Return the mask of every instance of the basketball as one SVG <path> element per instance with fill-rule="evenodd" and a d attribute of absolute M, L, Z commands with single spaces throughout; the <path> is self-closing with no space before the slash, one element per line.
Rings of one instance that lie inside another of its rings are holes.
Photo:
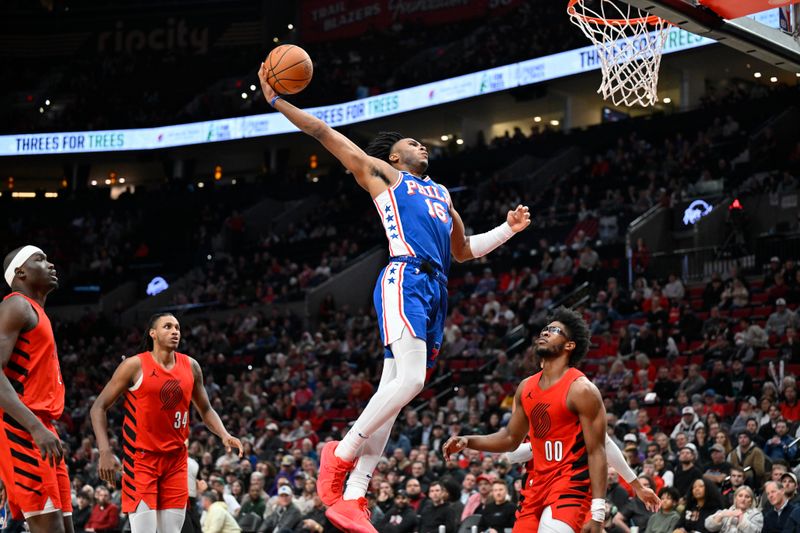
<path fill-rule="evenodd" d="M 279 94 L 295 94 L 303 90 L 311 81 L 313 74 L 313 64 L 306 51 L 296 45 L 281 45 L 271 51 L 266 61 L 269 73 L 267 80 L 271 87 Z"/>

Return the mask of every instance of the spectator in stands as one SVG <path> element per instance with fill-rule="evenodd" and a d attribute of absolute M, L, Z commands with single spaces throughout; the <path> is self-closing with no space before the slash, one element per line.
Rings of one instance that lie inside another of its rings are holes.
<path fill-rule="evenodd" d="M 420 482 L 413 478 L 411 478 L 406 481 L 405 487 L 405 491 L 409 499 L 409 505 L 415 510 L 418 514 L 423 503 L 426 499 L 426 495 L 422 491 Z"/>
<path fill-rule="evenodd" d="M 418 525 L 418 517 L 416 512 L 409 505 L 409 501 L 408 496 L 404 490 L 399 490 L 394 499 L 394 505 L 386 512 L 384 517 L 380 523 L 376 527 L 379 531 L 389 533 L 413 533 Z"/>
<path fill-rule="evenodd" d="M 761 486 L 764 480 L 765 472 L 765 457 L 763 451 L 754 444 L 752 434 L 747 431 L 740 431 L 737 436 L 738 438 L 738 445 L 729 455 L 727 459 L 731 466 L 743 469 L 749 466 L 751 469 L 746 472 L 746 479 L 751 486 Z"/>
<path fill-rule="evenodd" d="M 779 351 L 780 349 L 779 355 L 782 360 L 790 360 L 795 361 L 800 360 L 800 340 L 797 334 L 797 328 L 793 327 L 787 327 L 785 339 L 780 346 Z"/>
<path fill-rule="evenodd" d="M 111 533 L 119 531 L 119 523 L 120 511 L 118 506 L 111 502 L 110 494 L 107 488 L 100 486 L 95 489 L 94 494 L 96 502 L 85 525 L 85 530 L 97 533 Z"/>
<path fill-rule="evenodd" d="M 656 513 L 652 514 L 648 520 L 646 527 L 643 531 L 646 533 L 673 533 L 681 517 L 676 510 L 680 497 L 678 491 L 672 487 L 665 487 L 660 490 L 658 494 L 661 499 L 661 509 Z"/>
<path fill-rule="evenodd" d="M 775 430 L 775 435 L 765 443 L 764 448 L 765 455 L 772 460 L 783 460 L 790 462 L 794 460 L 797 455 L 797 445 L 787 447 L 794 439 L 789 435 L 788 423 L 782 419 L 776 423 Z"/>
<path fill-rule="evenodd" d="M 708 479 L 714 482 L 718 487 L 723 485 L 724 480 L 730 475 L 731 465 L 726 460 L 726 455 L 725 448 L 720 444 L 716 443 L 711 446 L 710 452 L 711 460 L 706 467 L 703 476 Z"/>
<path fill-rule="evenodd" d="M 693 483 L 697 480 L 703 478 L 703 473 L 696 463 L 698 455 L 694 444 L 688 443 L 683 446 L 679 452 L 679 465 L 674 474 L 674 485 L 680 494 L 687 494 Z"/>
<path fill-rule="evenodd" d="M 302 516 L 302 520 L 295 530 L 299 533 L 322 533 L 325 531 L 330 531 L 332 527 L 325 515 L 326 508 L 321 499 L 315 493 L 314 503 L 312 508 Z"/>
<path fill-rule="evenodd" d="M 780 480 L 784 488 L 785 497 L 794 505 L 798 505 L 800 502 L 800 495 L 797 491 L 798 484 L 797 481 L 797 477 L 795 473 L 790 471 L 788 471 L 781 476 Z"/>
<path fill-rule="evenodd" d="M 294 495 L 292 489 L 287 485 L 283 485 L 278 490 L 278 498 L 276 507 L 272 512 L 267 514 L 259 530 L 266 532 L 279 532 L 285 530 L 293 530 L 300 522 L 302 518 L 301 512 L 293 502 Z"/>
<path fill-rule="evenodd" d="M 708 518 L 722 508 L 722 500 L 716 485 L 712 482 L 701 478 L 695 480 L 691 485 L 690 490 L 686 496 L 686 505 L 685 510 L 678 523 L 675 533 L 695 533 L 693 532 L 705 533 L 709 532 L 705 525 Z"/>
<path fill-rule="evenodd" d="M 747 306 L 749 302 L 749 292 L 743 283 L 740 278 L 734 278 L 730 285 L 725 289 L 721 295 L 721 307 L 743 308 Z"/>
<path fill-rule="evenodd" d="M 263 516 L 266 510 L 266 495 L 261 487 L 260 483 L 251 483 L 246 500 L 242 504 L 239 515 L 243 515 L 249 513 L 253 513 L 259 516 Z"/>
<path fill-rule="evenodd" d="M 649 266 L 650 260 L 650 253 L 648 248 L 645 243 L 643 238 L 639 237 L 637 239 L 635 248 L 632 255 L 632 264 L 634 273 L 639 274 L 644 274 Z"/>
<path fill-rule="evenodd" d="M 761 510 L 757 508 L 753 490 L 747 486 L 742 486 L 735 491 L 732 504 L 730 508 L 718 511 L 706 519 L 705 524 L 706 529 L 711 532 L 732 533 L 761 533 L 764 522 L 764 517 Z"/>
<path fill-rule="evenodd" d="M 703 307 L 706 309 L 711 309 L 717 306 L 721 303 L 721 296 L 724 290 L 724 285 L 719 273 L 714 272 L 709 283 L 706 286 L 702 295 L 703 301 Z"/>
<path fill-rule="evenodd" d="M 559 255 L 553 262 L 551 269 L 553 276 L 560 277 L 571 275 L 573 271 L 573 260 L 570 256 L 566 247 L 562 247 L 560 250 Z"/>
<path fill-rule="evenodd" d="M 792 327 L 797 328 L 797 315 L 787 307 L 785 298 L 778 298 L 775 302 L 775 311 L 769 315 L 766 325 L 766 331 L 768 335 L 775 335 L 781 338 L 785 333 L 787 328 Z"/>
<path fill-rule="evenodd" d="M 461 517 L 462 521 L 472 514 L 480 514 L 483 508 L 490 500 L 493 480 L 492 476 L 481 474 L 476 477 L 477 488 L 477 492 L 471 494 L 464 505 Z"/>
<path fill-rule="evenodd" d="M 508 492 L 508 486 L 504 480 L 495 480 L 492 485 L 491 500 L 483 506 L 479 527 L 482 531 L 490 528 L 496 531 L 503 531 L 507 528 L 514 528 L 516 507 L 510 500 Z"/>
<path fill-rule="evenodd" d="M 648 521 L 653 514 L 652 512 L 648 511 L 643 502 L 637 498 L 631 498 L 616 514 L 613 518 L 613 524 L 616 528 L 616 531 L 620 531 L 624 533 L 630 533 L 630 525 L 638 527 L 640 531 L 645 531 Z M 654 488 L 654 482 L 647 476 L 643 474 L 638 476 L 639 481 L 642 486 L 650 489 Z"/>
<path fill-rule="evenodd" d="M 76 533 L 82 533 L 85 531 L 85 527 L 90 517 L 93 508 L 92 504 L 93 496 L 88 491 L 80 490 L 77 495 L 77 507 L 73 509 L 72 519 L 74 528 Z M 6 503 L 1 498 L 0 502 Z"/>
<path fill-rule="evenodd" d="M 741 399 L 750 397 L 753 391 L 752 377 L 750 375 L 745 369 L 743 362 L 738 359 L 734 359 L 731 365 L 730 380 L 732 397 Z M 751 410 L 754 404 L 750 404 L 750 408 Z M 753 414 L 748 414 L 747 418 L 749 418 Z"/>
<path fill-rule="evenodd" d="M 241 528 L 236 522 L 233 516 L 228 510 L 227 505 L 222 501 L 218 492 L 213 490 L 209 490 L 202 494 L 202 506 L 205 512 L 202 518 L 202 529 L 203 533 L 237 533 L 241 532 Z"/>
<path fill-rule="evenodd" d="M 683 391 L 689 396 L 700 392 L 707 388 L 705 379 L 700 372 L 700 366 L 697 364 L 691 364 L 688 368 L 688 372 L 686 378 L 679 384 L 679 391 Z M 690 418 L 684 416 L 683 421 L 688 425 L 690 425 Z M 689 413 L 696 419 L 696 416 L 693 410 Z M 686 412 L 682 412 L 683 416 L 687 414 Z"/>
<path fill-rule="evenodd" d="M 671 273 L 668 279 L 668 283 L 664 286 L 663 293 L 666 297 L 673 301 L 678 301 L 683 300 L 685 293 L 685 289 L 682 282 L 675 273 Z"/>
<path fill-rule="evenodd" d="M 734 496 L 735 492 L 739 487 L 744 486 L 745 480 L 745 473 L 743 469 L 738 467 L 731 467 L 730 472 L 730 478 L 728 483 L 723 484 L 722 489 L 722 494 L 724 507 L 731 507 L 734 503 Z"/>
<path fill-rule="evenodd" d="M 796 386 L 788 386 L 783 392 L 784 400 L 781 402 L 780 411 L 784 419 L 789 422 L 793 422 L 800 421 L 800 402 L 798 402 Z"/>
<path fill-rule="evenodd" d="M 775 481 L 767 481 L 764 486 L 764 492 L 766 495 L 769 503 L 764 514 L 764 526 L 761 533 L 784 533 L 790 516 L 795 508 L 786 498 L 782 484 Z"/>
<path fill-rule="evenodd" d="M 439 526 L 445 525 L 447 531 L 457 531 L 459 522 L 458 517 L 454 514 L 455 509 L 449 499 L 449 495 L 447 490 L 441 482 L 437 481 L 432 483 L 429 490 L 428 497 L 419 512 L 420 516 L 419 533 L 439 533 Z"/>
<path fill-rule="evenodd" d="M 667 463 L 666 463 L 662 454 L 656 453 L 652 458 L 655 469 L 656 475 L 663 479 L 665 486 L 673 486 L 674 482 L 674 474 Z"/>
<path fill-rule="evenodd" d="M 219 476 L 211 477 L 210 488 L 220 494 L 222 500 L 224 501 L 230 513 L 234 516 L 238 516 L 241 505 L 236 498 L 225 485 L 225 481 Z"/>
<path fill-rule="evenodd" d="M 674 428 L 670 436 L 675 439 L 679 433 L 684 433 L 687 439 L 690 441 L 694 440 L 694 436 L 697 429 L 704 426 L 703 422 L 698 417 L 693 407 L 689 406 L 685 406 L 681 411 L 682 416 L 680 421 Z M 690 368 L 690 377 L 691 375 L 691 366 Z"/>

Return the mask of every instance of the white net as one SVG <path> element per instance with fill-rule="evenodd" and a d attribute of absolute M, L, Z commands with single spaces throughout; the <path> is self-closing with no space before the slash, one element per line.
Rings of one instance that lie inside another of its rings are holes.
<path fill-rule="evenodd" d="M 655 104 L 658 100 L 657 92 L 658 76 L 663 47 L 669 32 L 669 23 L 620 1 L 604 0 L 569 0 L 568 13 L 571 19 L 595 45 L 602 70 L 602 83 L 597 92 L 616 105 L 632 106 L 637 105 L 645 107 Z"/>

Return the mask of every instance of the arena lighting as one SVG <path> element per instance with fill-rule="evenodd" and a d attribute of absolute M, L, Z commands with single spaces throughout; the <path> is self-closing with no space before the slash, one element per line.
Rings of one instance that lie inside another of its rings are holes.
<path fill-rule="evenodd" d="M 279 39 L 277 36 L 273 38 L 273 42 L 276 43 L 280 42 L 279 41 Z"/>
<path fill-rule="evenodd" d="M 45 108 L 41 107 L 39 109 L 40 114 L 43 113 L 44 113 L 44 109 Z"/>
<path fill-rule="evenodd" d="M 761 78 L 762 74 L 760 72 L 756 72 L 752 75 L 754 75 L 754 78 Z"/>
<path fill-rule="evenodd" d="M 234 185 L 238 184 L 237 183 L 237 181 L 235 178 L 231 180 L 231 184 Z"/>
<path fill-rule="evenodd" d="M 48 106 L 50 106 L 51 102 L 49 99 L 46 99 L 45 101 L 45 105 Z"/>
<path fill-rule="evenodd" d="M 13 198 L 17 198 L 28 199 L 37 197 L 35 192 L 12 192 L 12 196 Z"/>
<path fill-rule="evenodd" d="M 464 140 L 462 139 L 457 139 L 455 144 L 462 145 L 464 144 Z"/>
<path fill-rule="evenodd" d="M 251 84 L 250 86 L 250 90 L 253 91 L 257 90 L 256 89 L 256 85 L 255 84 Z"/>
<path fill-rule="evenodd" d="M 524 86 L 533 85 L 598 70 L 601 62 L 594 60 L 597 52 L 592 45 L 484 70 L 361 99 L 305 109 L 335 128 L 441 105 Z M 10 156 L 161 149 L 291 133 L 298 131 L 284 116 L 276 112 L 149 128 L 0 135 L 0 156 Z M 712 44 L 718 41 L 690 33 L 678 27 L 672 26 L 663 54 L 682 52 Z M 755 20 L 777 28 L 779 23 L 774 9 L 754 16 Z"/>
<path fill-rule="evenodd" d="M 775 83 L 779 80 L 778 79 L 776 76 L 773 76 L 770 78 L 770 82 Z"/>
<path fill-rule="evenodd" d="M 539 116 L 535 116 L 533 119 L 535 123 L 538 123 L 542 121 L 542 118 Z"/>
<path fill-rule="evenodd" d="M 550 121 L 550 124 L 553 126 L 558 126 L 560 124 L 559 120 L 554 119 Z"/>
<path fill-rule="evenodd" d="M 197 186 L 199 187 L 197 188 L 204 188 L 205 186 L 204 182 L 198 182 Z"/>
<path fill-rule="evenodd" d="M 671 98 L 667 97 L 666 97 L 664 98 L 663 99 L 663 103 L 668 104 L 672 102 Z"/>
<path fill-rule="evenodd" d="M 289 30 L 293 30 L 294 29 L 294 25 L 290 23 L 287 27 Z"/>
<path fill-rule="evenodd" d="M 118 183 L 123 184 L 126 182 L 126 179 L 121 177 L 120 179 L 119 177 Z"/>
<path fill-rule="evenodd" d="M 241 98 L 243 99 L 247 99 L 248 98 L 248 94 L 246 92 L 242 92 L 241 94 Z"/>
<path fill-rule="evenodd" d="M 58 198 L 59 195 L 58 192 L 45 192 L 45 198 Z"/>
<path fill-rule="evenodd" d="M 92 186 L 97 186 L 98 183 L 97 180 L 92 180 L 91 183 Z"/>
<path fill-rule="evenodd" d="M 105 182 L 106 185 L 110 185 L 111 183 L 111 179 L 106 179 Z"/>
<path fill-rule="evenodd" d="M 443 135 L 439 138 L 442 139 L 440 140 L 444 142 L 448 140 L 448 136 L 447 135 Z"/>

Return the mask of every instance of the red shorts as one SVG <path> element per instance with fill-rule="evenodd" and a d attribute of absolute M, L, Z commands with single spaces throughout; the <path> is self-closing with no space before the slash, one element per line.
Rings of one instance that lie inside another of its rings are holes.
<path fill-rule="evenodd" d="M 7 413 L 0 411 L 2 415 L 0 422 L 0 478 L 4 483 L 13 515 L 17 518 L 21 514 L 39 514 L 43 511 L 53 509 L 68 513 L 72 512 L 70 481 L 65 462 L 61 461 L 53 468 L 48 461 L 41 460 L 41 455 L 31 435 Z M 52 422 L 40 419 L 46 428 L 58 436 Z"/>
<path fill-rule="evenodd" d="M 560 491 L 551 489 L 546 492 L 532 490 L 532 488 L 521 490 L 522 502 L 516 514 L 516 520 L 513 533 L 532 532 L 538 531 L 540 519 L 545 509 L 550 506 L 553 519 L 566 523 L 576 532 L 580 532 L 582 527 L 591 517 L 591 495 L 590 491 L 579 497 L 572 491 Z"/>
<path fill-rule="evenodd" d="M 176 451 L 160 453 L 138 450 L 133 457 L 125 458 L 123 462 L 122 491 L 122 511 L 126 513 L 134 512 L 142 500 L 153 510 L 176 509 L 184 509 L 188 501 L 188 450 L 184 448 Z"/>

